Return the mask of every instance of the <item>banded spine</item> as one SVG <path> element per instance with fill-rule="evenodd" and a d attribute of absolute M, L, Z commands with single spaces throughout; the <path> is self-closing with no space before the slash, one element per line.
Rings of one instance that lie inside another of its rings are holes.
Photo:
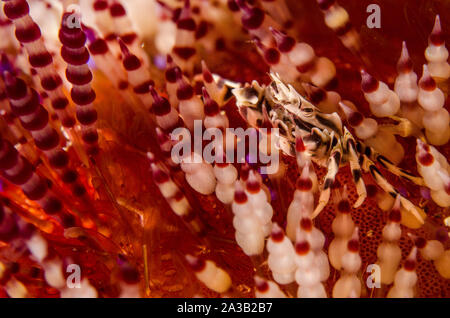
<path fill-rule="evenodd" d="M 27 1 L 23 0 L 2 0 L 5 2 L 3 10 L 5 14 L 15 24 L 15 35 L 17 39 L 24 47 L 28 55 L 30 65 L 35 69 L 41 81 L 42 87 L 50 98 L 53 109 L 60 119 L 63 126 L 69 128 L 75 126 L 75 120 L 67 108 L 70 103 L 63 93 L 62 88 L 62 80 L 53 66 L 53 60 L 52 56 L 47 49 L 44 43 L 39 26 L 33 20 L 29 14 L 29 7 Z"/>
<path fill-rule="evenodd" d="M 76 114 L 77 118 L 81 125 L 81 131 L 82 139 L 86 145 L 89 153 L 94 154 L 98 149 L 98 135 L 96 123 L 97 121 L 97 112 L 94 107 L 93 103 L 96 99 L 96 95 L 90 84 L 92 80 L 92 74 L 87 63 L 90 57 L 88 50 L 85 46 L 86 40 L 86 36 L 82 28 L 72 27 L 70 22 L 74 13 L 65 12 L 63 16 L 61 26 L 59 33 L 59 38 L 62 44 L 61 55 L 64 60 L 67 64 L 66 73 L 67 80 L 72 84 L 71 95 L 71 99 L 76 105 L 77 109 Z"/>
<path fill-rule="evenodd" d="M 13 114 L 18 117 L 23 128 L 29 131 L 34 140 L 37 147 L 42 150 L 48 159 L 51 166 L 58 174 L 63 182 L 73 186 L 72 190 L 75 195 L 80 196 L 86 192 L 84 187 L 77 182 L 78 177 L 77 172 L 69 167 L 69 156 L 60 145 L 61 141 L 58 132 L 50 125 L 48 112 L 39 102 L 38 93 L 33 89 L 28 87 L 22 79 L 14 77 L 10 72 L 4 72 L 6 88 L 6 92 L 10 102 L 10 107 Z"/>
<path fill-rule="evenodd" d="M 3 177 L 12 183 L 20 187 L 27 198 L 38 203 L 44 210 L 47 214 L 55 214 L 63 210 L 63 206 L 60 200 L 52 194 L 48 186 L 49 180 L 40 176 L 34 172 L 34 167 L 27 159 L 20 155 L 14 147 L 9 141 L 5 140 L 0 137 L 0 170 L 2 173 Z"/>
<path fill-rule="evenodd" d="M 105 74 L 111 74 L 110 79 L 114 85 L 116 87 L 120 90 L 125 90 L 129 87 L 125 72 L 118 62 L 117 56 L 114 56 L 113 52 L 110 46 L 107 41 L 98 35 L 97 35 L 95 31 L 89 27 L 83 26 L 83 30 L 84 30 L 87 37 L 88 45 L 88 49 L 92 58 L 93 58 L 97 67 Z"/>
<path fill-rule="evenodd" d="M 110 3 L 109 11 L 114 27 L 113 29 L 117 37 L 118 37 L 127 45 L 131 47 L 134 52 L 136 52 L 139 57 L 142 61 L 146 68 L 149 64 L 147 55 L 140 45 L 140 41 L 138 35 L 135 31 L 133 24 L 127 13 L 127 12 L 121 1 L 115 0 Z"/>
<path fill-rule="evenodd" d="M 142 63 L 141 59 L 131 52 L 124 41 L 119 40 L 120 47 L 123 55 L 123 65 L 128 75 L 128 80 L 130 84 L 133 88 L 133 92 L 137 95 L 147 110 L 151 109 L 152 105 L 155 101 L 150 92 L 150 86 L 153 86 L 155 84 L 153 80 L 151 80 L 149 72 Z"/>

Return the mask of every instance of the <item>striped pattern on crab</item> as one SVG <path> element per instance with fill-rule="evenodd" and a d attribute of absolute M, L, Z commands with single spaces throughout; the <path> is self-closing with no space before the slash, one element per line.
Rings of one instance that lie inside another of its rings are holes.
<path fill-rule="evenodd" d="M 398 167 L 384 156 L 355 138 L 343 124 L 339 115 L 335 112 L 330 114 L 322 112 L 294 89 L 291 85 L 283 83 L 277 75 L 270 73 L 271 81 L 270 85 L 259 85 L 256 81 L 231 90 L 236 99 L 236 104 L 242 117 L 253 127 L 260 128 L 267 119 L 275 127 L 279 129 L 279 149 L 288 155 L 296 156 L 296 144 L 300 143 L 305 147 L 307 155 L 318 165 L 327 169 L 320 194 L 319 202 L 311 217 L 316 217 L 327 204 L 330 198 L 331 189 L 340 167 L 349 164 L 358 195 L 359 196 L 353 207 L 359 207 L 364 201 L 367 195 L 365 185 L 362 176 L 362 172 L 369 173 L 383 190 L 393 197 L 399 195 L 402 206 L 423 224 L 424 222 L 417 206 L 404 197 L 389 183 L 374 163 L 378 163 L 393 174 L 413 182 L 418 185 L 424 185 L 423 180 L 409 172 Z"/>

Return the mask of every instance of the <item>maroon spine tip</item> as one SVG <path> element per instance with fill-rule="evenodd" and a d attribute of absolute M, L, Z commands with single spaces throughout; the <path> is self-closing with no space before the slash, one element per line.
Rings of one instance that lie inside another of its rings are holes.
<path fill-rule="evenodd" d="M 171 109 L 171 106 L 169 102 L 166 98 L 161 97 L 156 91 L 153 86 L 149 86 L 149 90 L 154 100 L 154 102 L 152 106 L 152 110 L 156 116 L 161 116 L 169 114 Z"/>
<path fill-rule="evenodd" d="M 57 168 L 62 168 L 67 166 L 69 162 L 69 158 L 67 153 L 64 151 L 60 149 L 53 155 L 49 158 L 49 162 L 52 167 Z"/>
<path fill-rule="evenodd" d="M 404 269 L 408 271 L 414 271 L 416 267 L 416 261 L 411 259 L 407 259 L 404 264 Z"/>
<path fill-rule="evenodd" d="M 255 284 L 257 290 L 262 293 L 267 292 L 269 289 L 269 284 L 265 281 L 260 281 Z"/>
<path fill-rule="evenodd" d="M 140 279 L 140 276 L 138 271 L 134 268 L 130 266 L 127 266 L 121 269 L 121 277 L 124 282 L 128 284 L 135 284 L 139 283 Z"/>
<path fill-rule="evenodd" d="M 79 122 L 83 125 L 90 125 L 96 122 L 98 117 L 97 113 L 95 109 L 85 109 L 81 108 L 77 110 L 76 115 Z"/>
<path fill-rule="evenodd" d="M 284 233 L 280 230 L 276 230 L 278 231 L 272 231 L 271 235 L 271 239 L 275 242 L 282 242 L 284 238 Z"/>
<path fill-rule="evenodd" d="M 120 36 L 120 38 L 125 44 L 130 45 L 137 39 L 137 34 L 133 32 L 131 33 L 125 34 Z"/>
<path fill-rule="evenodd" d="M 348 242 L 347 247 L 347 249 L 352 252 L 358 252 L 359 248 L 359 244 L 358 240 L 354 239 L 352 239 Z"/>
<path fill-rule="evenodd" d="M 49 134 L 42 137 L 38 139 L 37 137 L 35 140 L 36 146 L 40 149 L 46 151 L 46 150 L 50 150 L 55 148 L 59 145 L 60 141 L 60 139 L 58 133 L 53 129 L 52 129 Z"/>
<path fill-rule="evenodd" d="M 280 31 L 276 30 L 271 27 L 270 28 L 270 29 L 277 43 L 279 51 L 285 53 L 289 52 L 292 50 L 296 43 L 295 39 L 289 36 L 288 36 Z"/>
<path fill-rule="evenodd" d="M 308 242 L 306 241 L 302 241 L 304 242 L 299 242 L 295 244 L 295 248 L 296 254 L 301 255 L 306 255 L 310 250 L 310 246 Z"/>
<path fill-rule="evenodd" d="M 427 243 L 427 242 L 424 238 L 420 237 L 418 237 L 414 240 L 416 247 L 417 245 L 417 248 L 421 249 L 425 247 Z"/>
<path fill-rule="evenodd" d="M 298 178 L 297 182 L 296 183 L 296 189 L 300 190 L 301 191 L 310 191 L 312 188 L 312 182 L 310 178 L 305 179 L 303 178 Z"/>
<path fill-rule="evenodd" d="M 48 91 L 52 91 L 54 90 L 61 85 L 62 85 L 62 79 L 58 76 L 60 75 L 54 74 L 56 75 L 52 75 L 42 78 L 41 83 L 42 87 L 46 90 Z"/>
<path fill-rule="evenodd" d="M 39 53 L 37 54 L 29 55 L 29 61 L 32 67 L 37 68 L 42 68 L 51 64 L 52 64 L 53 60 L 53 59 L 50 53 L 46 51 L 46 52 Z"/>
<path fill-rule="evenodd" d="M 434 160 L 434 156 L 429 153 L 424 153 L 426 154 L 419 155 L 418 160 L 423 166 L 431 166 L 433 164 Z"/>
<path fill-rule="evenodd" d="M 359 112 L 355 112 L 357 111 L 353 112 L 348 116 L 348 121 L 350 125 L 350 126 L 355 127 L 360 125 L 364 119 L 363 115 Z"/>
<path fill-rule="evenodd" d="M 185 18 L 177 21 L 177 28 L 180 29 L 193 32 L 196 30 L 196 26 L 197 27 L 195 22 L 194 19 L 190 18 Z"/>
<path fill-rule="evenodd" d="M 312 230 L 313 225 L 311 219 L 307 218 L 302 218 L 300 221 L 300 226 L 302 230 L 309 232 Z"/>
<path fill-rule="evenodd" d="M 131 54 L 124 57 L 123 64 L 124 68 L 128 71 L 133 71 L 141 67 L 141 63 L 138 57 L 134 55 Z"/>
<path fill-rule="evenodd" d="M 178 86 L 177 91 L 177 97 L 180 101 L 183 100 L 187 100 L 191 99 L 194 95 L 194 90 L 191 85 L 188 84 L 183 78 L 181 72 L 179 68 L 176 68 L 175 70 L 177 81 Z"/>
<path fill-rule="evenodd" d="M 63 126 L 64 127 L 68 128 L 72 128 L 75 124 L 76 123 L 74 118 L 72 117 L 66 117 L 62 119 L 61 122 Z"/>
<path fill-rule="evenodd" d="M 361 72 L 361 79 L 362 77 L 361 86 L 363 92 L 367 93 L 371 93 L 377 90 L 379 86 L 379 82 L 372 76 L 363 70 Z"/>
<path fill-rule="evenodd" d="M 243 204 L 247 202 L 248 199 L 246 193 L 243 191 L 236 191 L 234 195 L 234 201 L 239 204 Z"/>
<path fill-rule="evenodd" d="M 87 132 L 84 132 L 82 135 L 82 139 L 85 143 L 93 145 L 97 143 L 98 141 L 98 135 L 97 131 L 91 131 Z"/>
<path fill-rule="evenodd" d="M 188 60 L 195 55 L 196 51 L 197 50 L 193 47 L 174 47 L 173 49 L 173 53 L 177 55 L 180 58 L 184 60 Z"/>
<path fill-rule="evenodd" d="M 149 88 L 150 86 L 155 84 L 153 80 L 147 80 L 145 82 L 134 87 L 133 86 L 133 90 L 135 93 L 140 95 L 149 93 L 150 92 Z"/>
<path fill-rule="evenodd" d="M 346 24 L 345 22 L 345 25 L 334 30 L 337 36 L 343 36 L 347 33 L 352 29 L 352 25 L 348 20 Z"/>
<path fill-rule="evenodd" d="M 93 9 L 96 11 L 102 11 L 107 9 L 108 7 L 108 2 L 105 0 L 96 0 L 93 4 Z"/>
<path fill-rule="evenodd" d="M 193 271 L 197 272 L 201 272 L 206 267 L 206 263 L 203 259 L 197 258 L 192 262 L 189 262 L 189 264 L 191 267 Z"/>
<path fill-rule="evenodd" d="M 71 97 L 74 102 L 78 105 L 82 106 L 90 104 L 95 101 L 96 96 L 95 92 L 92 89 L 87 92 L 83 91 L 81 91 L 75 86 L 74 86 L 71 91 Z"/>
<path fill-rule="evenodd" d="M 315 66 L 316 61 L 317 60 L 313 59 L 312 60 L 303 64 L 299 65 L 296 66 L 296 69 L 301 73 L 305 73 L 309 71 Z"/>
<path fill-rule="evenodd" d="M 106 41 L 102 39 L 97 38 L 88 46 L 89 50 L 92 55 L 99 55 L 106 54 L 108 51 L 108 46 Z"/>
<path fill-rule="evenodd" d="M 435 90 L 437 86 L 435 81 L 432 77 L 427 74 L 427 75 L 422 77 L 419 82 L 419 84 L 420 88 L 427 91 L 431 91 Z"/>
<path fill-rule="evenodd" d="M 19 1 L 3 1 L 5 2 L 4 7 L 3 9 L 5 14 L 9 19 L 13 20 L 18 19 L 24 16 L 29 14 L 29 7 L 27 1 L 23 0 Z"/>
<path fill-rule="evenodd" d="M 227 7 L 228 7 L 230 11 L 235 12 L 239 11 L 239 6 L 237 4 L 235 0 L 227 0 Z"/>
<path fill-rule="evenodd" d="M 111 16 L 116 18 L 117 17 L 121 17 L 126 15 L 126 13 L 125 8 L 122 6 L 123 5 L 117 2 L 114 2 L 110 7 L 110 12 Z"/>
<path fill-rule="evenodd" d="M 350 213 L 351 209 L 350 203 L 345 199 L 346 200 L 341 200 L 338 204 L 337 208 L 340 213 Z"/>
<path fill-rule="evenodd" d="M 249 8 L 249 11 L 244 11 L 244 13 L 242 16 L 241 20 L 244 27 L 250 30 L 257 29 L 261 27 L 263 23 L 265 18 L 265 14 L 261 9 L 257 8 Z"/>
<path fill-rule="evenodd" d="M 33 42 L 37 40 L 41 37 L 41 33 L 40 29 L 36 23 L 32 24 L 22 29 L 23 28 L 16 28 L 15 35 L 18 41 L 22 43 L 28 43 Z"/>
<path fill-rule="evenodd" d="M 201 20 L 197 28 L 195 33 L 195 37 L 197 40 L 203 38 L 208 32 L 208 22 Z"/>
<path fill-rule="evenodd" d="M 205 104 L 204 110 L 206 115 L 209 116 L 213 116 L 218 114 L 220 110 L 219 107 L 219 106 L 209 95 L 205 87 L 203 87 L 202 90 L 202 92 L 204 100 L 204 106 Z"/>
<path fill-rule="evenodd" d="M 281 57 L 280 53 L 277 49 L 273 48 L 268 48 L 264 53 L 264 57 L 268 64 L 274 65 L 279 63 L 280 61 L 280 57 Z"/>
<path fill-rule="evenodd" d="M 400 223 L 401 219 L 401 213 L 399 209 L 393 209 L 390 211 L 389 218 L 389 219 L 391 222 Z"/>
<path fill-rule="evenodd" d="M 153 176 L 155 183 L 160 184 L 164 183 L 169 181 L 170 178 L 169 177 L 165 172 L 159 169 L 155 169 L 153 172 Z"/>
<path fill-rule="evenodd" d="M 328 10 L 331 6 L 335 4 L 335 0 L 317 0 L 318 4 L 320 9 L 326 11 L 324 10 Z"/>
<path fill-rule="evenodd" d="M 64 110 L 67 106 L 69 103 L 68 99 L 64 97 L 63 97 L 56 99 L 52 101 L 52 107 L 56 110 Z"/>
<path fill-rule="evenodd" d="M 205 82 L 206 83 L 211 84 L 209 83 L 213 83 L 214 80 L 212 75 L 210 71 L 206 68 L 204 68 L 202 74 L 203 78 Z"/>
<path fill-rule="evenodd" d="M 165 73 L 165 77 L 166 81 L 173 84 L 176 83 L 177 78 L 176 77 L 176 73 L 175 68 L 168 68 Z"/>
<path fill-rule="evenodd" d="M 439 46 L 445 44 L 444 36 L 443 35 L 441 26 L 440 21 L 439 15 L 437 15 L 435 19 L 435 23 L 432 31 L 429 37 L 429 42 L 434 45 L 437 46 Z"/>

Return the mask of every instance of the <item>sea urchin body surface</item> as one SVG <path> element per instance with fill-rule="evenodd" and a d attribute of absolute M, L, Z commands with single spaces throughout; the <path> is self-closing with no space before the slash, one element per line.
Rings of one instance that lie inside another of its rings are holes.
<path fill-rule="evenodd" d="M 213 297 L 255 298 L 450 298 L 450 141 L 448 35 L 450 28 L 449 1 L 385 1 L 263 0 L 1 0 L 0 21 L 0 297 L 20 298 Z"/>

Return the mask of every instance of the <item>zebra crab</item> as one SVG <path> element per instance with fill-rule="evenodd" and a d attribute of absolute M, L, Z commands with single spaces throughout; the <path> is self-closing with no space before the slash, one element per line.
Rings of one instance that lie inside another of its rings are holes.
<path fill-rule="evenodd" d="M 386 192 L 394 198 L 399 196 L 402 206 L 423 224 L 424 220 L 419 212 L 419 208 L 397 191 L 387 180 L 377 167 L 376 162 L 395 175 L 408 180 L 420 186 L 424 185 L 423 179 L 397 166 L 384 156 L 355 138 L 343 124 L 339 115 L 335 112 L 330 114 L 324 113 L 297 92 L 290 84 L 284 84 L 277 74 L 270 73 L 271 81 L 270 85 L 259 85 L 256 81 L 239 87 L 235 85 L 231 92 L 236 97 L 236 104 L 242 117 L 252 126 L 256 128 L 260 128 L 264 120 L 269 120 L 273 126 L 279 129 L 279 139 L 278 146 L 281 151 L 290 156 L 296 156 L 295 146 L 297 138 L 301 138 L 306 149 L 308 157 L 318 165 L 326 168 L 327 170 L 320 193 L 319 202 L 313 213 L 312 218 L 316 217 L 327 204 L 330 198 L 331 187 L 341 166 L 349 164 L 359 199 L 354 204 L 355 208 L 359 207 L 364 201 L 367 196 L 366 188 L 362 176 L 362 171 L 370 174 L 378 185 Z"/>

